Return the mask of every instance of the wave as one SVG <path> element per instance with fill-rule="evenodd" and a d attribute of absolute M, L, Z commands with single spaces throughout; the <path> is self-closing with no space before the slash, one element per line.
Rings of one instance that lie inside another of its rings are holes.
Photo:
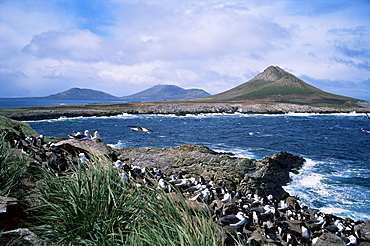
<path fill-rule="evenodd" d="M 254 159 L 258 159 L 258 157 L 250 150 L 239 148 L 220 148 L 220 146 L 212 146 L 212 150 L 217 151 L 215 152 L 220 152 L 233 153 L 234 155 L 234 157 L 245 158 Z"/>
<path fill-rule="evenodd" d="M 311 208 L 315 208 L 325 213 L 329 213 L 341 217 L 349 217 L 356 220 L 369 219 L 369 204 L 370 194 L 367 189 L 361 188 L 363 183 L 359 182 L 357 183 L 353 182 L 347 183 L 342 180 L 338 179 L 338 173 L 322 172 L 322 165 L 330 165 L 330 161 L 317 161 L 307 158 L 304 165 L 298 174 L 291 174 L 292 181 L 287 185 L 283 187 L 289 194 L 299 197 L 302 203 Z M 342 177 L 350 174 L 351 170 L 341 170 Z M 367 178 L 357 178 L 358 182 L 364 179 L 367 180 Z M 342 168 L 346 168 L 343 164 Z"/>

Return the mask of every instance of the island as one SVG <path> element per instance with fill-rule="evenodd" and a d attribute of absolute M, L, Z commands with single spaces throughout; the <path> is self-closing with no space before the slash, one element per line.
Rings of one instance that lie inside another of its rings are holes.
<path fill-rule="evenodd" d="M 308 84 L 277 66 L 270 66 L 250 80 L 236 87 L 224 92 L 214 95 L 198 98 L 182 100 L 116 103 L 101 103 L 82 105 L 66 105 L 35 107 L 29 107 L 13 109 L 0 109 L 0 115 L 20 121 L 31 120 L 51 119 L 60 117 L 97 116 L 112 116 L 122 114 L 174 114 L 180 116 L 188 114 L 221 113 L 231 114 L 236 113 L 250 114 L 257 113 L 280 114 L 291 112 L 321 113 L 356 112 L 361 112 L 366 113 L 370 112 L 370 103 L 363 100 L 336 95 L 323 91 Z"/>

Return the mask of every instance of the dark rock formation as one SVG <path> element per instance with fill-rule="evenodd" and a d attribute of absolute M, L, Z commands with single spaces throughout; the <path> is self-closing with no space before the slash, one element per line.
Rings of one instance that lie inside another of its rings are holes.
<path fill-rule="evenodd" d="M 271 194 L 280 199 L 288 195 L 281 186 L 285 185 L 290 181 L 289 172 L 295 172 L 304 164 L 304 159 L 285 152 L 282 152 L 271 157 L 264 157 L 261 161 L 245 158 L 236 158 L 230 153 L 218 153 L 204 146 L 200 146 L 184 144 L 176 147 L 159 149 L 153 148 L 146 148 L 142 149 L 132 148 L 124 148 L 117 150 L 119 159 L 124 160 L 127 164 L 159 168 L 168 177 L 174 174 L 186 177 L 195 176 L 202 176 L 207 180 L 213 180 L 216 185 L 228 189 L 237 191 L 244 194 L 253 193 L 266 196 Z"/>
<path fill-rule="evenodd" d="M 280 199 L 289 196 L 282 187 L 291 181 L 289 174 L 291 172 L 296 172 L 303 164 L 305 160 L 301 157 L 295 156 L 286 152 L 279 152 L 281 153 L 275 154 L 271 157 L 265 157 L 260 161 L 256 161 L 256 170 L 252 173 L 246 174 L 240 185 L 241 191 L 243 193 L 249 193 L 261 195 L 271 194 L 275 197 Z"/>

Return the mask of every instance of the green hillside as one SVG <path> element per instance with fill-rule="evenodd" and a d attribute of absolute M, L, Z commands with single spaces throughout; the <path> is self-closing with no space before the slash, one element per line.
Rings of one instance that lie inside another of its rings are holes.
<path fill-rule="evenodd" d="M 90 89 L 72 88 L 71 89 L 55 94 L 42 98 L 53 99 L 118 99 L 120 98 L 116 97 L 104 92 Z"/>
<path fill-rule="evenodd" d="M 270 66 L 261 73 L 252 79 L 236 87 L 224 92 L 208 97 L 203 100 L 208 101 L 223 102 L 230 101 L 251 101 L 265 103 L 284 103 L 305 104 L 315 106 L 324 106 L 328 105 L 332 106 L 349 107 L 355 106 L 357 102 L 362 100 L 342 96 L 329 93 L 321 90 L 306 83 L 292 74 L 289 73 L 277 66 Z"/>
<path fill-rule="evenodd" d="M 140 100 L 152 100 L 150 101 L 156 100 L 160 101 L 171 100 L 182 100 L 198 98 L 205 97 L 210 95 L 209 93 L 201 89 L 184 89 L 180 87 L 173 85 L 156 85 L 152 87 L 140 92 L 133 94 L 133 95 L 121 97 L 121 99 Z"/>

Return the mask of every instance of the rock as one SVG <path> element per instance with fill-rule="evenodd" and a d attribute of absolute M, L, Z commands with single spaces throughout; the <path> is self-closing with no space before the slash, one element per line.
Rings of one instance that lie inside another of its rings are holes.
<path fill-rule="evenodd" d="M 334 234 L 326 232 L 327 233 L 323 233 L 318 239 L 315 245 L 316 246 L 345 246 L 346 244 L 341 238 Z"/>
<path fill-rule="evenodd" d="M 282 187 L 290 181 L 289 172 L 295 172 L 304 164 L 304 159 L 300 157 L 284 152 L 276 154 L 271 157 L 264 157 L 261 161 L 245 158 L 235 158 L 231 153 L 219 153 L 209 149 L 208 147 L 188 144 L 184 144 L 176 147 L 159 149 L 153 148 L 146 148 L 142 149 L 134 148 L 124 148 L 117 150 L 119 154 L 118 158 L 122 160 L 126 159 L 126 164 L 158 168 L 168 177 L 174 174 L 186 177 L 195 176 L 202 176 L 207 180 L 213 180 L 215 185 L 244 194 L 253 193 L 263 196 L 271 194 L 279 199 L 289 196 Z"/>
<path fill-rule="evenodd" d="M 360 245 L 370 245 L 370 221 L 368 220 L 367 220 L 359 223 L 354 226 L 354 231 L 359 233 L 360 238 Z"/>
<path fill-rule="evenodd" d="M 6 197 L 0 196 L 0 228 L 3 228 L 11 226 L 12 223 L 14 218 L 16 217 L 18 209 L 18 201 L 16 198 Z"/>
<path fill-rule="evenodd" d="M 14 210 L 14 208 L 17 204 L 18 200 L 16 198 L 6 197 L 0 196 L 0 214 L 9 213 L 13 210 Z"/>
<path fill-rule="evenodd" d="M 3 232 L 0 238 L 0 241 L 1 245 L 18 246 L 44 246 L 48 245 L 35 234 L 27 228 L 20 228 L 11 231 Z"/>
<path fill-rule="evenodd" d="M 256 162 L 256 170 L 251 173 L 247 173 L 241 183 L 239 188 L 242 193 L 255 193 L 261 196 L 270 194 L 278 199 L 282 199 L 288 196 L 288 193 L 281 187 L 291 181 L 289 174 L 291 172 L 296 172 L 303 164 L 305 160 L 302 158 L 291 154 L 286 152 L 281 152 L 270 157 L 265 157 L 260 161 Z"/>
<path fill-rule="evenodd" d="M 69 139 L 67 140 L 61 141 L 55 144 L 55 146 L 60 148 L 65 151 L 75 156 L 76 156 L 80 153 L 84 153 L 91 157 L 95 156 L 98 157 L 103 157 L 103 156 L 111 158 L 113 161 L 117 160 L 116 154 L 114 150 L 109 146 L 105 143 L 88 139 L 84 140 Z"/>

